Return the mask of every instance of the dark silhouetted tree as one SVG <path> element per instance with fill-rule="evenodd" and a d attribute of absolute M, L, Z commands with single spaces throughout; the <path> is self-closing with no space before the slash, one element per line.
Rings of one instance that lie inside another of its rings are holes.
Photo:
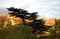
<path fill-rule="evenodd" d="M 37 13 L 39 12 L 35 12 L 31 13 L 28 19 L 33 20 L 33 21 L 36 20 L 37 16 L 38 17 Z"/>
<path fill-rule="evenodd" d="M 18 9 L 13 7 L 7 8 L 8 10 L 9 11 L 10 11 L 9 15 L 10 14 L 13 16 L 20 17 L 22 19 L 23 23 L 24 25 L 25 23 L 25 19 L 29 18 L 28 17 L 27 15 L 31 14 L 26 12 L 28 11 L 22 9 Z"/>
<path fill-rule="evenodd" d="M 13 7 L 7 8 L 8 10 L 9 11 L 10 11 L 9 15 L 10 14 L 14 16 L 19 17 L 22 19 L 24 26 L 25 24 L 25 19 L 34 20 L 31 22 L 26 24 L 29 25 L 33 28 L 33 32 L 37 32 L 39 29 L 39 33 L 43 31 L 47 31 L 49 29 L 45 24 L 44 26 L 45 22 L 42 20 L 36 20 L 36 18 L 38 18 L 37 12 L 29 13 L 28 12 L 28 11 L 21 9 L 22 8 L 18 9 Z"/>

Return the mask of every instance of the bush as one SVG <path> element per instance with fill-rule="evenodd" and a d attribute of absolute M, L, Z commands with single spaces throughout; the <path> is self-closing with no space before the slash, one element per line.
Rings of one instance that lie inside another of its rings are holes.
<path fill-rule="evenodd" d="M 0 18 L 0 29 L 3 29 L 5 20 L 4 18 Z"/>
<path fill-rule="evenodd" d="M 49 31 L 50 32 L 50 36 L 46 38 L 49 39 L 60 39 L 60 19 L 57 20 L 55 20 L 55 22 L 54 29 L 51 28 Z"/>
<path fill-rule="evenodd" d="M 55 25 L 53 26 L 54 28 L 53 30 L 52 28 L 48 31 L 50 32 L 50 36 L 49 36 L 46 38 L 45 37 L 41 39 L 59 39 L 60 39 L 60 19 L 56 20 L 55 21 Z"/>
<path fill-rule="evenodd" d="M 33 35 L 32 30 L 33 29 L 29 26 L 19 25 L 17 25 L 14 27 L 10 25 L 11 26 L 9 26 L 5 29 L 1 31 L 0 32 L 0 39 L 37 39 L 35 35 Z"/>

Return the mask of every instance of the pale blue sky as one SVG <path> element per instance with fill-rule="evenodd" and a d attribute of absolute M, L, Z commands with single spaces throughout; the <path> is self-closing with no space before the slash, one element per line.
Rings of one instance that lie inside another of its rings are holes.
<path fill-rule="evenodd" d="M 37 11 L 40 17 L 46 17 L 46 18 L 60 18 L 60 0 L 0 0 L 0 8 L 7 8 L 7 7 L 16 7 L 16 8 L 22 8 L 22 9 L 28 10 L 29 12 L 34 12 Z M 2 12 L 4 13 L 3 11 L 5 10 L 0 10 L 0 14 Z M 6 9 L 5 9 L 6 10 Z M 6 12 L 6 11 L 5 12 Z"/>

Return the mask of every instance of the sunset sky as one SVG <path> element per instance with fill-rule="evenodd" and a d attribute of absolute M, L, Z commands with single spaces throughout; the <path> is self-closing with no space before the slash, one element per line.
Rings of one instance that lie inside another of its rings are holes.
<path fill-rule="evenodd" d="M 38 12 L 39 17 L 43 17 L 44 19 L 44 17 L 49 18 L 60 18 L 60 0 L 0 0 L 0 14 L 5 13 L 5 12 L 8 13 L 6 9 L 4 8 L 10 7 L 21 8 L 29 11 L 30 12 Z"/>

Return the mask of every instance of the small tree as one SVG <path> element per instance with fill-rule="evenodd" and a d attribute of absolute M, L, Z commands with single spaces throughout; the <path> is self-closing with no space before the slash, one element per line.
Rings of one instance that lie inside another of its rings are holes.
<path fill-rule="evenodd" d="M 57 37 L 55 38 L 60 39 L 60 19 L 56 20 L 55 21 L 55 28 Z"/>

